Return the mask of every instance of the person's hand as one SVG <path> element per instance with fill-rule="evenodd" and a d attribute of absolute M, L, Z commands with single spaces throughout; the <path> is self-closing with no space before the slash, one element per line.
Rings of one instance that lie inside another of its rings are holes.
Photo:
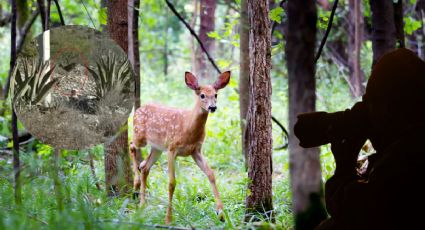
<path fill-rule="evenodd" d="M 359 153 L 362 147 L 366 140 L 366 138 L 352 138 L 350 139 L 344 139 L 336 140 L 331 142 L 331 150 L 334 156 L 336 164 L 336 168 L 335 175 L 356 175 L 356 165 Z"/>

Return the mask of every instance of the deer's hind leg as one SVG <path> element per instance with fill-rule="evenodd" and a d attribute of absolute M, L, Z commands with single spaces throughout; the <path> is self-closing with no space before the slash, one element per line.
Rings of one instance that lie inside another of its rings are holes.
<path fill-rule="evenodd" d="M 161 154 L 161 151 L 153 147 L 151 147 L 150 153 L 146 159 L 142 162 L 138 168 L 140 171 L 141 176 L 140 197 L 140 206 L 142 206 L 145 202 L 145 195 L 147 183 L 147 178 L 149 174 L 150 170 L 153 165 L 159 158 Z"/>

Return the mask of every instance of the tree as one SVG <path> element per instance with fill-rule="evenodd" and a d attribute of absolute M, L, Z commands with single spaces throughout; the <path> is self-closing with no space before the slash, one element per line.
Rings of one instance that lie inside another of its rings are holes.
<path fill-rule="evenodd" d="M 107 194 L 110 196 L 123 193 L 128 193 L 130 190 L 132 182 L 132 176 L 128 151 L 128 133 L 126 128 L 110 143 L 105 146 L 105 179 Z M 107 26 L 110 37 L 117 42 L 120 47 L 128 54 L 128 13 L 127 0 L 115 0 L 113 1 L 108 1 L 107 10 Z"/>
<path fill-rule="evenodd" d="M 242 152 L 245 159 L 245 165 L 247 168 L 248 160 L 248 138 L 249 137 L 245 136 L 246 118 L 249 102 L 249 76 L 250 72 L 249 67 L 250 63 L 249 54 L 249 27 L 248 7 L 247 0 L 241 0 L 240 25 L 240 67 L 239 90 L 240 118 L 241 131 L 242 135 Z"/>
<path fill-rule="evenodd" d="M 398 2 L 393 2 L 394 10 L 394 21 L 396 30 L 396 34 L 397 42 L 399 43 L 398 47 L 400 48 L 404 48 L 405 46 L 404 26 L 403 17 L 403 1 L 401 0 L 396 1 Z"/>
<path fill-rule="evenodd" d="M 251 28 L 250 31 L 249 47 L 250 51 L 249 92 L 250 96 L 247 117 L 247 133 L 249 140 L 248 151 L 248 177 L 250 181 L 248 188 L 250 192 L 246 199 L 246 220 L 250 220 L 252 216 L 258 213 L 269 218 L 273 209 L 272 198 L 272 163 L 271 159 L 272 153 L 272 137 L 271 114 L 271 94 L 272 90 L 270 77 L 271 59 L 271 43 L 269 23 L 269 12 L 268 1 L 248 0 L 248 11 Z"/>
<path fill-rule="evenodd" d="M 361 8 L 362 8 L 362 1 L 354 0 L 349 0 L 349 36 L 348 53 L 351 55 L 348 55 L 348 65 L 350 76 L 349 75 L 350 89 L 351 92 L 354 97 L 360 97 L 364 92 L 365 88 L 363 84 L 365 78 L 364 73 L 361 68 L 360 63 L 361 48 L 363 40 L 363 16 Z"/>
<path fill-rule="evenodd" d="M 217 0 L 200 0 L 200 25 L 198 35 L 200 39 L 209 53 L 214 50 L 214 39 L 208 36 L 208 33 L 213 32 L 215 28 L 215 12 L 217 4 Z M 197 50 L 197 55 L 195 69 L 194 73 L 203 78 L 209 78 L 208 74 L 209 72 L 207 68 L 207 61 L 203 52 L 199 46 Z"/>
<path fill-rule="evenodd" d="M 297 114 L 315 111 L 315 103 L 316 99 L 315 92 L 316 88 L 315 79 L 315 54 L 317 11 L 314 0 L 298 0 L 296 1 L 288 1 L 287 10 L 287 31 L 286 48 L 286 55 L 289 83 L 289 119 L 290 133 L 293 133 L 293 129 L 297 119 Z M 319 148 L 314 148 L 304 149 L 300 147 L 294 135 L 290 135 L 289 142 L 290 166 L 290 173 L 293 201 L 293 211 L 295 215 L 295 229 L 312 229 L 326 217 L 321 201 L 322 197 L 321 190 L 321 174 Z"/>
<path fill-rule="evenodd" d="M 20 176 L 20 166 L 19 145 L 18 126 L 17 121 L 17 117 L 12 104 L 12 125 L 13 147 L 13 158 L 14 180 L 14 191 L 15 203 L 20 206 L 22 202 L 22 196 Z M 11 76 L 11 72 L 15 65 L 17 56 L 16 47 L 16 42 L 17 20 L 17 4 L 16 0 L 12 0 L 11 32 L 11 50 L 9 76 Z"/>
<path fill-rule="evenodd" d="M 140 6 L 140 0 L 129 0 L 128 23 L 129 21 L 128 28 L 128 40 L 129 38 L 128 47 L 128 54 L 129 60 L 133 67 L 135 74 L 135 109 L 140 108 L 140 61 L 139 48 L 138 25 L 138 10 Z"/>
<path fill-rule="evenodd" d="M 376 62 L 376 61 L 386 53 L 394 49 L 396 44 L 396 32 L 394 10 L 393 1 L 370 0 L 370 6 L 372 13 L 372 38 L 373 60 L 373 66 Z"/>

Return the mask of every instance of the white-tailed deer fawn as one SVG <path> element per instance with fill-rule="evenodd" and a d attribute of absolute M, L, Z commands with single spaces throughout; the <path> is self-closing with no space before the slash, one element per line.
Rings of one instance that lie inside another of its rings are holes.
<path fill-rule="evenodd" d="M 214 172 L 209 167 L 204 157 L 201 152 L 201 148 L 205 137 L 205 126 L 209 112 L 215 112 L 216 109 L 217 91 L 225 87 L 228 83 L 230 79 L 230 70 L 221 74 L 213 85 L 198 85 L 198 80 L 191 72 L 185 72 L 185 81 L 187 86 L 195 92 L 196 102 L 192 110 L 186 110 L 166 107 L 155 104 L 149 104 L 139 108 L 135 111 L 133 120 L 134 126 L 133 142 L 131 144 L 130 151 L 133 164 L 133 170 L 135 174 L 134 183 L 135 192 L 140 186 L 140 205 L 145 204 L 145 194 L 147 177 L 152 166 L 158 159 L 162 151 L 166 151 L 168 160 L 169 192 L 168 206 L 165 221 L 169 225 L 172 219 L 172 199 L 176 184 L 175 179 L 175 161 L 177 156 L 191 156 L 199 167 L 207 176 L 211 185 L 217 207 L 217 212 L 221 220 L 224 220 L 223 210 L 223 206 L 216 186 Z M 136 148 L 144 147 L 147 143 L 151 145 L 151 151 L 147 158 L 139 165 L 137 159 Z"/>

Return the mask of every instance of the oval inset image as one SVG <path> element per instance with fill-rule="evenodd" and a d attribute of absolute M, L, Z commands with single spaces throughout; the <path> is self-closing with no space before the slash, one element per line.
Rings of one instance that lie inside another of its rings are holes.
<path fill-rule="evenodd" d="M 61 149 L 84 149 L 98 144 L 107 142 L 119 132 L 127 132 L 123 127 L 132 109 L 134 98 L 134 73 L 126 54 L 112 39 L 98 31 L 87 27 L 79 26 L 62 26 L 45 32 L 26 44 L 17 59 L 13 72 L 10 93 L 17 116 L 27 130 L 42 142 Z"/>

